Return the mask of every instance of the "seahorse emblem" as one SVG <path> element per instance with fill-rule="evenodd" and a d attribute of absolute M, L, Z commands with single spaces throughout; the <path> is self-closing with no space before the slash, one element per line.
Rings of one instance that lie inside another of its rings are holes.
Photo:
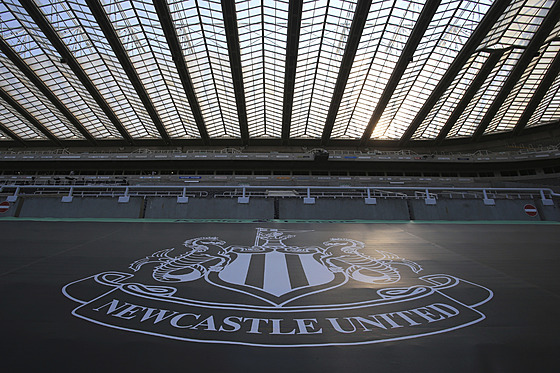
<path fill-rule="evenodd" d="M 144 265 L 151 263 L 158 263 L 153 272 L 153 278 L 158 281 L 163 282 L 182 282 L 193 281 L 205 276 L 207 272 L 214 270 L 218 270 L 224 266 L 230 259 L 227 255 L 224 247 L 225 241 L 221 241 L 216 237 L 199 237 L 185 241 L 183 245 L 187 248 L 186 252 L 180 254 L 176 256 L 170 256 L 170 254 L 175 248 L 164 249 L 144 258 L 138 260 L 132 263 L 129 268 L 136 272 Z"/>
<path fill-rule="evenodd" d="M 365 247 L 364 242 L 343 238 L 332 238 L 323 244 L 326 246 L 325 252 L 328 256 L 324 260 L 330 267 L 332 271 L 337 271 L 344 272 L 348 277 L 361 282 L 376 284 L 390 284 L 398 282 L 401 278 L 400 272 L 393 266 L 398 265 L 408 266 L 415 273 L 421 272 L 422 267 L 416 263 L 402 258 L 394 254 L 379 250 L 375 251 L 382 256 L 378 258 L 373 258 L 359 251 Z"/>

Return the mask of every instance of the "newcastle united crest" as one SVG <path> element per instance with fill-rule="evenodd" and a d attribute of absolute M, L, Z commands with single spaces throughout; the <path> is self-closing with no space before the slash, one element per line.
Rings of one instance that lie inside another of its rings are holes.
<path fill-rule="evenodd" d="M 188 239 L 179 250 L 171 247 L 131 262 L 127 272 L 105 272 L 70 283 L 62 289 L 67 297 L 80 304 L 73 312 L 75 316 L 100 325 L 178 340 L 274 347 L 364 344 L 413 338 L 442 333 L 475 324 L 486 317 L 475 308 L 491 299 L 493 294 L 489 289 L 447 274 L 425 274 L 419 264 L 389 252 L 366 248 L 363 242 L 346 238 L 332 238 L 318 245 L 302 246 L 297 244 L 297 236 L 312 234 L 312 231 L 257 228 L 254 242 L 243 245 L 231 245 L 217 237 L 200 237 Z"/>

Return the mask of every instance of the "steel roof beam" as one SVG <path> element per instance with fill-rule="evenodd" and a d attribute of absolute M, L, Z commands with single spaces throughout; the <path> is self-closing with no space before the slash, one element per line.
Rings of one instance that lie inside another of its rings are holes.
<path fill-rule="evenodd" d="M 92 82 L 82 68 L 73 55 L 58 35 L 54 29 L 38 7 L 33 1 L 22 1 L 21 3 L 40 29 L 67 64 L 105 114 L 121 135 L 130 145 L 134 145 L 134 141 Z"/>
<path fill-rule="evenodd" d="M 66 107 L 50 89 L 35 73 L 4 40 L 3 38 L 0 38 L 0 49 L 10 60 L 29 80 L 58 110 L 92 145 L 96 145 L 96 141 L 93 137 L 82 125 L 77 119 Z"/>
<path fill-rule="evenodd" d="M 183 87 L 202 140 L 205 145 L 209 145 L 209 136 L 204 121 L 199 103 L 195 93 L 193 83 L 187 68 L 179 41 L 167 3 L 164 1 L 154 1 L 154 6 L 156 11 L 170 50 Z"/>
<path fill-rule="evenodd" d="M 62 147 L 63 146 L 59 139 L 55 136 L 45 127 L 38 121 L 8 94 L 4 90 L 0 88 L 0 98 L 2 99 L 15 110 L 21 115 L 29 122 L 38 130 L 50 140 L 58 146 Z"/>
<path fill-rule="evenodd" d="M 360 145 L 364 146 L 369 139 L 395 91 L 397 86 L 405 72 L 408 65 L 412 60 L 414 54 L 442 0 L 428 0 L 424 6 L 420 15 L 404 48 L 387 84 L 386 85 L 361 139 Z"/>
<path fill-rule="evenodd" d="M 514 136 L 518 136 L 523 131 L 544 97 L 554 82 L 560 71 L 560 52 L 558 52 L 547 72 L 541 81 L 538 87 L 535 91 L 532 98 L 523 112 L 512 133 Z"/>
<path fill-rule="evenodd" d="M 299 42 L 301 25 L 303 0 L 295 0 L 289 2 L 286 54 L 284 84 L 283 103 L 282 126 L 282 131 L 281 136 L 283 145 L 287 145 L 289 141 L 294 94 L 296 71 L 299 46 Z"/>
<path fill-rule="evenodd" d="M 234 0 L 221 0 L 222 9 L 229 57 L 236 102 L 240 131 L 243 144 L 246 145 L 249 143 L 249 135 L 247 113 L 242 71 L 241 56 L 238 29 L 235 2 Z"/>
<path fill-rule="evenodd" d="M 527 46 L 521 57 L 502 86 L 498 94 L 487 111 L 472 137 L 472 141 L 478 140 L 484 133 L 491 122 L 531 62 L 558 22 L 560 18 L 560 1 L 555 1 L 539 28 Z"/>
<path fill-rule="evenodd" d="M 352 24 L 348 36 L 348 40 L 345 49 L 330 105 L 325 124 L 321 140 L 323 145 L 326 145 L 330 138 L 340 106 L 349 76 L 364 28 L 372 1 L 370 0 L 361 0 L 357 3 Z"/>
<path fill-rule="evenodd" d="M 106 38 L 128 78 L 133 86 L 159 133 L 164 143 L 171 144 L 171 140 L 156 110 L 137 73 L 127 53 L 102 6 L 99 0 L 85 0 L 93 15 Z"/>
<path fill-rule="evenodd" d="M 429 113 L 437 103 L 440 98 L 451 84 L 464 65 L 492 28 L 509 5 L 512 0 L 506 1 L 495 1 L 450 66 L 438 84 L 399 141 L 399 146 L 404 148 Z"/>
<path fill-rule="evenodd" d="M 470 102 L 484 83 L 505 52 L 505 50 L 498 50 L 492 52 L 463 96 L 460 101 L 455 107 L 455 108 L 436 138 L 436 144 L 440 144 L 447 136 Z"/>

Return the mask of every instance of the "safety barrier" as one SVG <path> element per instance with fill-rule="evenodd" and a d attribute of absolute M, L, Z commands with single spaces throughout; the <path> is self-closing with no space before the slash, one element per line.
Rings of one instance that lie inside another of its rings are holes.
<path fill-rule="evenodd" d="M 292 197 L 307 198 L 391 198 L 410 199 L 423 199 L 428 200 L 442 198 L 470 198 L 487 200 L 496 199 L 516 199 L 540 197 L 545 205 L 550 204 L 553 197 L 560 197 L 551 188 L 483 188 L 461 187 L 448 187 L 370 186 L 365 187 L 347 186 L 297 186 L 293 185 L 281 186 L 274 185 L 266 186 L 214 186 L 192 185 L 186 186 L 168 185 L 24 185 L 0 185 L 0 195 L 8 196 L 8 201 L 15 201 L 18 196 L 33 195 L 56 195 L 102 197 L 137 196 L 141 197 L 154 196 L 180 196 L 205 197 L 211 193 L 213 197 L 269 197 L 270 191 L 286 191 L 291 193 L 279 197 L 284 198 Z"/>
<path fill-rule="evenodd" d="M 259 219 L 388 220 L 547 220 L 560 221 L 560 205 L 555 201 L 560 195 L 547 188 L 513 188 L 383 187 L 371 186 L 365 187 L 277 186 L 185 186 L 163 185 L 105 186 L 93 185 L 83 186 L 49 185 L 0 185 L 0 217 L 95 217 L 219 219 Z"/>

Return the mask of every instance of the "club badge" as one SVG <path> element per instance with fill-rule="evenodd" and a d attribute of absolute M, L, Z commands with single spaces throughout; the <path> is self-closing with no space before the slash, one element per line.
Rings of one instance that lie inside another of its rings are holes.
<path fill-rule="evenodd" d="M 63 294 L 79 304 L 72 314 L 85 320 L 108 327 L 185 341 L 276 347 L 315 346 L 378 343 L 438 334 L 473 325 L 486 317 L 475 308 L 492 299 L 493 293 L 487 288 L 447 274 L 426 274 L 419 264 L 389 252 L 368 248 L 363 242 L 346 238 L 332 238 L 317 245 L 297 245 L 297 235 L 313 235 L 312 231 L 294 231 L 266 228 L 257 228 L 254 242 L 244 245 L 231 245 L 217 237 L 199 237 L 186 240 L 180 250 L 171 247 L 131 262 L 127 272 L 115 271 L 101 273 L 72 282 L 63 288 Z"/>

